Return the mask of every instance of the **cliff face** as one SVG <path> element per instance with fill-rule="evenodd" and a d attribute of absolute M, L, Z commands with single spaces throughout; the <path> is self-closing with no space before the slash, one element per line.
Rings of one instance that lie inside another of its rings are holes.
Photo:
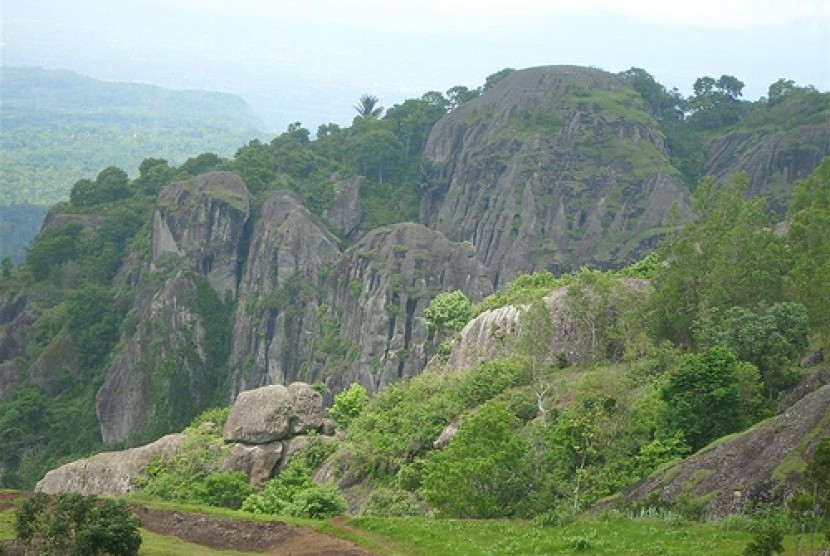
<path fill-rule="evenodd" d="M 214 371 L 224 363 L 210 360 L 205 338 L 205 317 L 197 313 L 196 304 L 200 278 L 206 281 L 218 296 L 235 295 L 238 251 L 250 209 L 250 197 L 246 187 L 236 175 L 226 172 L 215 172 L 202 175 L 190 181 L 171 184 L 160 192 L 153 220 L 151 261 L 141 272 L 131 314 L 135 329 L 124 331 L 105 379 L 97 395 L 96 407 L 104 443 L 130 443 L 134 435 L 140 431 L 145 435 L 164 430 L 168 423 L 185 424 L 196 408 L 200 407 L 220 382 Z"/>
<path fill-rule="evenodd" d="M 737 130 L 713 141 L 704 164 L 704 173 L 721 180 L 736 172 L 746 172 L 750 179 L 749 194 L 754 197 L 766 196 L 770 199 L 770 208 L 784 215 L 795 184 L 807 178 L 815 169 L 824 157 L 830 155 L 830 123 L 825 122 L 800 127 L 794 130 L 779 131 L 759 130 Z"/>
<path fill-rule="evenodd" d="M 424 168 L 427 181 L 422 207 L 422 220 L 454 241 L 470 241 L 480 259 L 494 271 L 498 283 L 506 282 L 522 272 L 545 270 L 562 271 L 588 264 L 606 266 L 632 260 L 653 244 L 674 203 L 683 208 L 688 201 L 668 161 L 664 140 L 638 94 L 619 78 L 594 69 L 560 66 L 515 71 L 481 97 L 463 105 L 435 125 L 426 144 Z"/>
<path fill-rule="evenodd" d="M 240 284 L 238 307 L 234 328 L 231 367 L 234 371 L 232 398 L 240 391 L 270 384 L 288 384 L 309 373 L 308 365 L 313 351 L 313 338 L 318 328 L 318 312 L 323 304 L 324 279 L 341 255 L 336 239 L 315 219 L 294 194 L 283 190 L 271 194 L 264 204 L 253 231 L 247 256 L 247 265 Z"/>
<path fill-rule="evenodd" d="M 371 391 L 376 391 L 398 379 L 415 375 L 423 369 L 435 348 L 425 329 L 422 314 L 432 298 L 442 291 L 460 290 L 473 299 L 480 299 L 493 291 L 488 269 L 479 262 L 471 245 L 450 241 L 440 233 L 417 224 L 397 224 L 372 231 L 346 251 L 328 279 L 328 308 L 320 323 L 321 327 L 331 326 L 339 331 L 338 340 L 330 343 L 323 328 L 318 346 L 319 362 L 318 372 L 325 370 L 331 387 L 337 390 L 353 382 L 361 382 Z"/>

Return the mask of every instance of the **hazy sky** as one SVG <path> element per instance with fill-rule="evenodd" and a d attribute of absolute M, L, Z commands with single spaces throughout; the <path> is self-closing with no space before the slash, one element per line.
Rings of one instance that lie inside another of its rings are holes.
<path fill-rule="evenodd" d="M 731 74 L 746 82 L 744 97 L 753 100 L 766 94 L 768 85 L 782 76 L 824 91 L 830 89 L 830 3 L 826 0 L 702 0 L 681 2 L 672 0 L 513 0 L 509 2 L 432 0 L 411 2 L 353 0 L 2 0 L 2 64 L 69 69 L 108 80 L 148 82 L 170 87 L 218 90 L 240 94 L 274 130 L 284 130 L 288 123 L 298 120 L 314 131 L 321 122 L 351 123 L 353 105 L 362 93 L 376 94 L 387 107 L 430 90 L 444 91 L 457 84 L 474 88 L 499 69 L 559 64 L 591 65 L 615 73 L 634 66 L 643 67 L 669 88 L 677 87 L 687 95 L 697 76 Z"/>

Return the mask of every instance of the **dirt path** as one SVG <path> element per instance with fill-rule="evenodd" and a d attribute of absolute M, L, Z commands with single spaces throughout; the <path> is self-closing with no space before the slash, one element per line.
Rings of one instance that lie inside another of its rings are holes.
<path fill-rule="evenodd" d="M 372 553 L 344 540 L 328 536 L 309 528 L 290 526 L 280 521 L 260 522 L 220 518 L 197 514 L 154 510 L 134 505 L 132 509 L 141 520 L 144 528 L 158 534 L 175 536 L 183 540 L 212 548 L 266 553 L 271 555 L 290 556 L 377 556 Z"/>

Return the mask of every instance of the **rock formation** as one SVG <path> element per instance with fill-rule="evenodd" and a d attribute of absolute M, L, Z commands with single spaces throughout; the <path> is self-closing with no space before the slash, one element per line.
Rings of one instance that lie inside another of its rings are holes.
<path fill-rule="evenodd" d="M 424 170 L 427 181 L 422 207 L 422 221 L 454 241 L 470 241 L 479 257 L 494 273 L 497 284 L 504 284 L 520 273 L 541 270 L 565 271 L 587 264 L 603 266 L 616 265 L 638 258 L 646 248 L 652 248 L 674 204 L 683 209 L 688 199 L 669 163 L 664 140 L 654 120 L 648 116 L 641 98 L 623 79 L 598 70 L 566 66 L 532 68 L 511 73 L 480 97 L 461 106 L 435 125 L 426 144 Z"/>
<path fill-rule="evenodd" d="M 75 492 L 85 495 L 123 495 L 134 491 L 134 479 L 144 473 L 149 462 L 158 457 L 167 460 L 174 456 L 180 449 L 187 437 L 182 434 L 172 434 L 163 437 L 151 444 L 122 451 L 101 453 L 86 459 L 77 460 L 50 471 L 35 487 L 35 491 L 50 494 L 57 494 L 63 492 Z"/>
<path fill-rule="evenodd" d="M 704 500 L 709 517 L 718 517 L 732 513 L 742 513 L 770 503 L 785 500 L 792 494 L 798 468 L 794 463 L 808 459 L 815 445 L 823 438 L 830 436 L 830 422 L 827 411 L 830 406 L 830 385 L 823 385 L 817 390 L 803 397 L 784 412 L 757 425 L 748 431 L 722 442 L 716 442 L 685 460 L 663 469 L 630 487 L 623 493 L 627 501 L 644 501 L 655 493 L 664 501 L 670 501 L 682 495 Z"/>

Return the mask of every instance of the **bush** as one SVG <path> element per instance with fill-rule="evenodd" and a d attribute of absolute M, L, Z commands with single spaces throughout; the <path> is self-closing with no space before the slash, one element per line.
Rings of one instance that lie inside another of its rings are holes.
<path fill-rule="evenodd" d="M 24 502 L 16 515 L 15 529 L 18 538 L 30 546 L 33 541 L 39 541 L 42 553 L 70 554 L 93 556 L 107 554 L 111 556 L 137 556 L 142 540 L 139 532 L 140 520 L 129 511 L 123 501 L 107 500 L 99 504 L 95 496 L 86 497 L 75 493 L 63 493 L 54 498 L 41 494 L 36 494 Z"/>
<path fill-rule="evenodd" d="M 321 519 L 344 514 L 346 510 L 346 501 L 334 487 L 326 485 L 316 485 L 311 476 L 311 470 L 303 459 L 295 459 L 279 475 L 268 482 L 261 492 L 250 495 L 242 504 L 242 511 L 260 514 L 284 515 L 298 517 Z"/>
<path fill-rule="evenodd" d="M 423 504 L 414 493 L 403 490 L 392 488 L 377 488 L 372 493 L 369 498 L 366 506 L 363 511 L 363 515 L 377 517 L 406 517 L 423 515 L 424 511 Z"/>
<path fill-rule="evenodd" d="M 329 410 L 328 415 L 340 429 L 345 429 L 351 421 L 361 413 L 368 403 L 368 396 L 365 387 L 358 383 L 353 383 L 349 388 L 338 394 L 334 398 L 334 402 L 332 406 Z"/>

